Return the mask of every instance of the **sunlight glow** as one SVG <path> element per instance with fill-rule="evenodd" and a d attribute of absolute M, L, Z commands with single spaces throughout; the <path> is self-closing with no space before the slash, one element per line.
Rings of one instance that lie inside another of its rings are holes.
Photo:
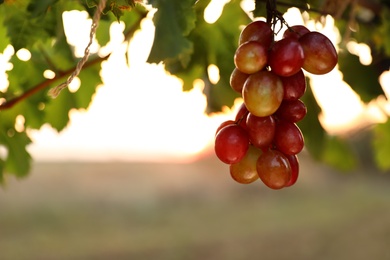
<path fill-rule="evenodd" d="M 23 132 L 25 129 L 25 119 L 23 115 L 18 115 L 16 118 L 15 122 L 15 126 L 14 126 L 16 131 L 19 132 Z"/>
<path fill-rule="evenodd" d="M 390 67 L 389 70 L 382 73 L 379 78 L 379 81 L 385 94 L 388 100 L 389 98 L 390 100 Z"/>
<path fill-rule="evenodd" d="M 27 130 L 34 143 L 28 148 L 36 160 L 106 160 L 187 161 L 192 160 L 201 153 L 211 153 L 216 129 L 223 121 L 233 119 L 242 101 L 241 97 L 236 99 L 233 107 L 223 107 L 222 112 L 205 115 L 207 100 L 204 94 L 205 82 L 200 79 L 195 80 L 191 91 L 183 92 L 181 80 L 165 72 L 163 64 L 150 64 L 146 62 L 152 44 L 154 29 L 151 14 L 141 22 L 141 29 L 137 31 L 129 45 L 122 44 L 124 23 L 114 23 L 110 29 L 110 42 L 99 50 L 99 55 L 105 55 L 113 51 L 109 59 L 102 63 L 101 73 L 103 84 L 98 87 L 88 110 L 73 110 L 69 113 L 71 120 L 69 125 L 59 134 L 48 125 L 44 125 L 39 131 Z M 314 94 L 323 110 L 319 120 L 330 134 L 337 134 L 388 119 L 382 111 L 390 111 L 389 100 L 382 96 L 365 105 L 350 86 L 343 81 L 343 76 L 337 67 L 328 74 L 319 76 L 308 74 Z M 75 47 L 77 56 L 82 57 L 89 36 L 90 23 L 85 12 L 73 11 L 63 15 L 68 42 Z M 305 24 L 311 30 L 317 30 L 327 35 L 336 46 L 341 39 L 332 19 L 328 16 L 323 23 L 305 20 L 296 8 L 290 8 L 284 17 L 289 24 Z M 226 1 L 212 0 L 204 13 L 206 22 L 212 23 L 217 20 Z M 381 77 L 381 83 L 388 99 L 390 95 L 390 72 L 385 72 Z M 208 71 L 210 79 L 213 83 L 219 81 L 219 68 L 210 64 Z M 355 54 L 368 53 L 366 48 L 359 44 Z M 80 87 L 80 81 L 76 82 L 78 87 L 70 87 L 71 91 L 76 91 Z M 93 48 L 96 53 L 98 45 L 95 41 Z M 45 105 L 41 103 L 39 109 L 44 109 Z M 124 57 L 128 47 L 128 56 Z M 20 119 L 19 124 L 25 123 Z"/>
<path fill-rule="evenodd" d="M 43 72 L 43 76 L 47 79 L 53 79 L 55 76 L 55 72 L 51 70 L 46 70 Z"/>
<path fill-rule="evenodd" d="M 89 34 L 92 22 L 92 20 L 88 18 L 88 13 L 85 11 L 79 11 L 73 10 L 75 11 L 67 11 L 62 14 L 64 22 L 64 30 L 66 34 L 68 43 L 75 47 L 75 56 L 80 58 L 84 56 L 85 49 L 89 42 Z M 90 53 L 96 53 L 99 47 L 96 40 L 94 40 L 90 48 Z"/>
<path fill-rule="evenodd" d="M 207 23 L 212 24 L 216 22 L 218 20 L 222 13 L 224 5 L 230 1 L 231 0 L 211 0 L 207 7 L 205 9 L 204 14 L 204 18 Z"/>
<path fill-rule="evenodd" d="M 149 52 L 144 46 L 150 46 L 154 29 L 151 18 L 147 18 L 141 25 L 142 30 L 136 33 L 130 45 L 129 67 L 125 55 L 127 45 L 116 39 L 111 39 L 110 48 L 114 51 L 108 60 L 103 62 L 101 74 L 104 84 L 98 87 L 88 111 L 82 111 L 72 110 L 70 114 L 71 121 L 68 127 L 58 134 L 46 124 L 40 131 L 28 131 L 34 143 L 29 149 L 36 159 L 47 160 L 149 160 L 153 161 L 172 160 L 187 160 L 202 152 L 215 135 L 210 129 L 216 125 L 205 113 L 207 102 L 203 92 L 204 84 L 202 80 L 194 82 L 194 87 L 191 91 L 183 92 L 181 80 L 166 73 L 162 65 L 145 63 Z M 113 33 L 111 37 L 118 35 Z"/>
<path fill-rule="evenodd" d="M 81 82 L 79 78 L 78 77 L 74 77 L 72 82 L 69 84 L 68 88 L 71 93 L 73 93 L 77 92 L 77 91 L 80 87 L 81 86 Z"/>
<path fill-rule="evenodd" d="M 212 84 L 216 84 L 218 83 L 220 79 L 219 68 L 214 64 L 210 64 L 207 69 L 208 73 L 208 75 L 209 79 Z"/>
<path fill-rule="evenodd" d="M 366 65 L 370 65 L 372 61 L 371 50 L 369 46 L 363 43 L 358 43 L 354 41 L 351 41 L 347 43 L 347 48 L 350 53 L 355 55 L 359 57 L 359 60 L 361 64 Z"/>
<path fill-rule="evenodd" d="M 31 55 L 30 51 L 24 48 L 21 49 L 20 49 L 16 52 L 16 56 L 22 61 L 27 61 L 31 59 Z"/>

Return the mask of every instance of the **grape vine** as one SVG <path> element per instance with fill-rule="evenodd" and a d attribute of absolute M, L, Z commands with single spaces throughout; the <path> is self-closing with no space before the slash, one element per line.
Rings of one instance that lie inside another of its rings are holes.
<path fill-rule="evenodd" d="M 377 103 L 384 119 L 381 123 L 369 121 L 364 127 L 369 133 L 367 153 L 371 153 L 375 165 L 384 170 L 390 169 L 388 157 L 390 150 L 390 124 L 387 120 L 389 114 L 386 93 L 379 80 L 390 68 L 390 6 L 386 0 L 373 1 L 313 0 L 296 1 L 292 0 L 253 0 L 254 10 L 243 10 L 241 0 L 232 0 L 225 4 L 220 17 L 211 24 L 203 17 L 211 0 L 107 0 L 94 36 L 100 47 L 106 46 L 110 41 L 109 28 L 114 23 L 124 23 L 123 37 L 128 44 L 144 19 L 152 19 L 155 29 L 153 42 L 147 62 L 152 63 L 163 63 L 166 71 L 182 80 L 184 91 L 192 89 L 196 80 L 204 81 L 204 92 L 207 97 L 207 113 L 220 112 L 225 106 L 232 107 L 237 98 L 243 98 L 244 103 L 235 118 L 221 125 L 215 138 L 234 143 L 248 139 L 247 145 L 241 145 L 237 152 L 242 159 L 237 164 L 237 154 L 227 152 L 228 164 L 235 165 L 230 172 L 234 180 L 255 179 L 252 162 L 254 157 L 279 158 L 280 168 L 290 169 L 293 177 L 299 173 L 298 154 L 303 142 L 285 145 L 287 141 L 275 140 L 286 136 L 286 132 L 293 132 L 298 136 L 304 136 L 304 147 L 315 159 L 344 170 L 350 170 L 359 165 L 359 159 L 349 139 L 344 136 L 330 135 L 319 121 L 321 110 L 317 98 L 312 91 L 312 82 L 305 79 L 306 72 L 321 74 L 330 70 L 337 58 L 329 41 L 320 34 L 298 25 L 288 25 L 283 16 L 292 7 L 297 7 L 306 20 L 321 22 L 330 17 L 334 17 L 334 25 L 342 39 L 338 43 L 338 68 L 342 73 L 342 78 L 359 96 L 364 106 Z M 92 52 L 80 71 L 77 67 L 80 61 L 68 41 L 64 28 L 63 13 L 70 11 L 85 11 L 92 21 L 101 0 L 53 0 L 47 1 L 25 0 L 0 0 L 0 52 L 13 52 L 6 65 L 6 78 L 1 78 L 0 95 L 0 184 L 8 174 L 20 177 L 29 174 L 32 159 L 27 148 L 31 142 L 29 130 L 35 130 L 47 124 L 59 131 L 68 126 L 70 110 L 88 108 L 97 86 L 103 82 L 100 76 L 101 64 L 113 55 L 101 56 Z M 49 98 L 48 91 L 70 79 L 75 71 L 79 72 L 80 88 L 74 93 L 65 88 L 56 99 Z M 349 48 L 350 43 L 357 45 L 364 44 L 369 47 L 372 60 L 371 64 L 362 64 L 356 53 Z M 218 68 L 220 77 L 218 81 L 211 81 L 207 71 L 210 64 Z M 24 48 L 30 52 L 31 58 L 27 61 L 19 59 L 15 53 Z M 288 27 L 279 41 L 275 41 L 275 34 L 280 33 L 281 26 Z M 248 25 L 261 16 L 265 22 L 253 27 Z M 53 78 L 46 78 L 43 73 L 48 70 L 55 74 Z M 23 127 L 15 127 L 18 119 L 23 119 Z M 284 186 L 291 186 L 296 178 L 292 177 Z M 256 86 L 260 81 L 263 91 L 258 91 Z M 292 154 L 283 154 L 289 149 L 294 148 Z M 241 178 L 242 168 L 249 169 Z M 268 145 L 268 150 L 258 149 Z M 331 54 L 322 57 L 324 51 Z M 286 54 L 294 54 L 293 59 Z M 234 138 L 230 140 L 230 131 Z M 242 31 L 244 24 L 247 29 Z"/>

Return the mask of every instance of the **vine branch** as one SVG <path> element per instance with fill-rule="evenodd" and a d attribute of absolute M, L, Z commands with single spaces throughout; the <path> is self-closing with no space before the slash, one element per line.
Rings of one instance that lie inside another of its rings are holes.
<path fill-rule="evenodd" d="M 8 101 L 3 102 L 5 103 L 0 104 L 0 111 L 12 108 L 15 105 L 23 100 L 44 89 L 54 82 L 65 77 L 71 73 L 76 69 L 74 68 L 69 69 L 69 70 L 57 73 L 55 77 L 51 79 L 48 79 L 36 85 L 19 96 L 16 97 Z M 106 55 L 108 56 L 103 57 L 99 57 L 95 59 L 85 63 L 84 68 L 87 68 L 108 59 L 111 54 Z"/>
<path fill-rule="evenodd" d="M 45 81 L 39 83 L 31 88 L 20 95 L 16 97 L 6 101 L 0 104 L 0 111 L 12 108 L 14 106 L 18 103 L 39 92 L 50 86 L 53 83 L 58 80 L 62 79 L 70 74 L 75 71 L 76 67 L 73 67 L 65 71 L 58 72 L 54 78 L 45 80 Z M 124 35 L 127 42 L 136 31 L 139 27 L 142 20 L 146 17 L 148 12 L 141 12 L 138 21 L 134 25 L 130 27 Z M 92 66 L 98 63 L 100 63 L 106 60 L 110 57 L 111 53 L 103 57 L 99 57 L 89 61 L 84 64 L 84 69 Z"/>

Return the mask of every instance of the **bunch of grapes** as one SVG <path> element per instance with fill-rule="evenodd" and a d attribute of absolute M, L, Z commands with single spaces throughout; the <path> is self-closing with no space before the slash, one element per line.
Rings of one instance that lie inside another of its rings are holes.
<path fill-rule="evenodd" d="M 331 71 L 337 63 L 338 55 L 331 41 L 324 35 L 318 32 L 308 30 L 305 26 L 299 25 L 291 26 L 285 31 L 281 40 L 275 41 L 273 31 L 270 25 L 262 21 L 253 21 L 242 30 L 234 57 L 235 68 L 231 74 L 230 85 L 236 91 L 242 94 L 243 103 L 237 113 L 235 120 L 229 120 L 222 123 L 217 130 L 215 140 L 215 152 L 218 158 L 229 166 L 231 176 L 235 181 L 245 184 L 251 183 L 260 178 L 265 185 L 273 189 L 279 189 L 293 185 L 297 180 L 299 173 L 299 163 L 297 155 L 301 152 L 304 146 L 304 139 L 301 131 L 296 123 L 303 119 L 307 112 L 306 106 L 300 99 L 306 91 L 306 83 L 304 71 L 314 74 L 325 74 Z"/>

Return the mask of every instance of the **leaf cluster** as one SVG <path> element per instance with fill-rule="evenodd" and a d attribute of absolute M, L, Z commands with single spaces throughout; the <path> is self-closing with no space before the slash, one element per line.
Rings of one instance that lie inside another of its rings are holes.
<path fill-rule="evenodd" d="M 66 127 L 69 121 L 69 111 L 73 109 L 83 109 L 88 107 L 96 88 L 101 82 L 100 71 L 102 62 L 110 56 L 102 57 L 93 53 L 78 76 L 82 86 L 73 94 L 67 88 L 55 99 L 50 98 L 47 93 L 49 89 L 58 85 L 66 80 L 74 70 L 79 60 L 75 55 L 73 46 L 68 43 L 64 28 L 62 16 L 64 12 L 73 10 L 86 11 L 92 14 L 96 7 L 89 2 L 62 0 L 46 0 L 42 1 L 28 0 L 20 0 L 16 1 L 6 1 L 0 5 L 0 52 L 11 45 L 15 53 L 25 48 L 32 56 L 27 60 L 13 55 L 9 61 L 13 68 L 6 72 L 9 85 L 0 92 L 0 146 L 4 153 L 0 159 L 0 183 L 6 172 L 21 177 L 29 173 L 31 162 L 31 157 L 26 149 L 31 142 L 27 132 L 32 129 L 39 129 L 43 124 L 48 124 L 59 132 Z M 133 1 L 120 2 L 111 0 L 108 11 L 96 32 L 96 39 L 101 47 L 109 43 L 109 28 L 112 22 L 116 22 L 119 17 L 126 23 L 125 33 L 131 36 L 139 26 L 140 22 L 146 15 L 146 11 L 142 7 L 131 13 L 117 12 L 125 6 L 135 7 Z M 52 71 L 55 76 L 49 79 L 44 76 L 46 71 Z M 23 124 L 18 126 L 18 120 L 22 119 Z"/>

